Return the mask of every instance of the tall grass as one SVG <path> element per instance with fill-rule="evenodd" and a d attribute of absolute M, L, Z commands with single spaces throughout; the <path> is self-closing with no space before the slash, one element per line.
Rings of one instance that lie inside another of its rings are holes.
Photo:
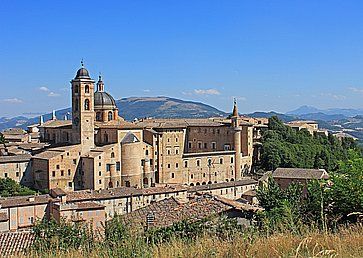
<path fill-rule="evenodd" d="M 118 245 L 111 247 L 103 243 L 95 244 L 94 248 L 90 249 L 86 249 L 54 250 L 50 253 L 38 252 L 34 250 L 24 257 L 85 257 L 89 258 L 98 257 L 156 257 L 160 258 L 181 257 L 272 257 L 363 257 L 363 224 L 358 224 L 348 227 L 341 228 L 333 232 L 322 232 L 317 229 L 306 230 L 298 234 L 287 232 L 282 232 L 271 234 L 262 234 L 256 231 L 240 232 L 236 232 L 230 235 L 221 237 L 215 234 L 203 234 L 193 239 L 188 239 L 177 237 L 164 241 L 158 243 L 148 244 L 140 236 L 130 235 Z"/>

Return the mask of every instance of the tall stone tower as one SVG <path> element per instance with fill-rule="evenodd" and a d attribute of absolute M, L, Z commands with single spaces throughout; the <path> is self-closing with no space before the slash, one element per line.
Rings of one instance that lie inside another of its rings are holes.
<path fill-rule="evenodd" d="M 235 180 L 240 180 L 242 176 L 241 173 L 241 163 L 242 153 L 241 144 L 242 129 L 240 125 L 240 118 L 238 112 L 237 103 L 235 99 L 234 101 L 234 105 L 231 120 L 232 127 L 234 128 L 234 138 L 235 158 Z"/>
<path fill-rule="evenodd" d="M 95 118 L 94 105 L 94 80 L 90 79 L 89 72 L 83 66 L 83 61 L 82 63 L 82 67 L 78 70 L 75 78 L 71 81 L 72 87 L 72 142 L 75 144 L 82 144 L 82 150 L 85 152 L 94 147 L 94 122 Z"/>

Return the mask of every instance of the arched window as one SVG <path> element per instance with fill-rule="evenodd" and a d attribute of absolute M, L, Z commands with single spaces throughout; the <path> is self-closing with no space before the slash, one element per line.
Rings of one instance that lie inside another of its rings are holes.
<path fill-rule="evenodd" d="M 108 121 L 114 120 L 113 119 L 113 114 L 110 110 L 110 112 L 108 112 Z"/>
<path fill-rule="evenodd" d="M 86 99 L 84 103 L 84 109 L 86 110 L 90 110 L 90 104 L 89 99 Z"/>
<path fill-rule="evenodd" d="M 109 184 L 109 188 L 113 188 L 113 184 L 110 180 Z"/>
<path fill-rule="evenodd" d="M 85 93 L 89 93 L 90 91 L 89 85 L 86 85 L 85 88 Z"/>
<path fill-rule="evenodd" d="M 107 143 L 108 143 L 108 135 L 106 132 L 104 135 L 104 142 Z"/>
<path fill-rule="evenodd" d="M 79 91 L 79 89 L 78 85 L 75 85 L 74 91 L 77 95 Z"/>
<path fill-rule="evenodd" d="M 114 158 L 115 156 L 114 152 L 111 153 L 111 158 Z"/>

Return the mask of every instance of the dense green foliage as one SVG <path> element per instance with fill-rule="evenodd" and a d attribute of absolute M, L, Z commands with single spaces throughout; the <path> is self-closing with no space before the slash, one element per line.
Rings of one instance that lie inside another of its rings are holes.
<path fill-rule="evenodd" d="M 5 139 L 2 133 L 0 133 L 0 144 L 5 142 Z"/>
<path fill-rule="evenodd" d="M 333 171 L 337 169 L 339 160 L 346 161 L 348 158 L 348 153 L 349 149 L 358 149 L 357 145 L 352 139 L 345 139 L 340 141 L 335 137 L 329 134 L 329 136 L 321 135 L 311 136 L 307 130 L 297 131 L 285 125 L 276 117 L 271 117 L 269 120 L 269 129 L 263 133 L 262 140 L 261 167 L 265 170 L 273 170 L 279 167 L 321 168 L 323 168 L 329 171 Z"/>
<path fill-rule="evenodd" d="M 301 185 L 292 184 L 285 190 L 280 189 L 272 178 L 269 179 L 267 184 L 261 187 L 257 191 L 257 196 L 261 205 L 265 210 L 261 217 L 262 223 L 270 229 L 275 229 L 282 226 L 293 231 L 300 222 L 309 225 L 313 224 L 324 229 L 331 228 L 335 228 L 338 224 L 354 222 L 363 217 L 363 159 L 359 152 L 351 150 L 347 151 L 347 161 L 340 161 L 335 172 L 331 172 L 329 180 L 318 180 L 310 181 L 307 186 L 307 193 L 303 194 Z"/>
<path fill-rule="evenodd" d="M 7 178 L 0 178 L 0 196 L 5 197 L 13 196 L 17 196 L 32 195 L 36 193 L 36 192 L 26 187 L 19 184 L 15 181 L 13 179 Z"/>

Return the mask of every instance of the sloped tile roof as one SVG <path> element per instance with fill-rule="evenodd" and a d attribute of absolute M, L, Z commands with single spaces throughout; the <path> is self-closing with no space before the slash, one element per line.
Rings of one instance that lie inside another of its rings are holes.
<path fill-rule="evenodd" d="M 12 232 L 0 233 L 0 254 L 2 257 L 11 256 L 9 255 L 25 254 L 26 250 L 31 247 L 35 240 L 35 238 L 34 234 L 30 231 L 21 231 L 17 232 Z"/>
<path fill-rule="evenodd" d="M 183 202 L 173 197 L 154 203 L 122 216 L 123 221 L 128 224 L 132 224 L 134 226 L 146 226 L 146 219 L 148 214 L 153 214 L 154 220 L 153 227 L 166 227 L 178 222 L 185 220 L 193 221 L 197 221 L 215 214 L 219 214 L 235 208 L 234 206 L 225 202 L 221 201 L 213 196 L 209 195 L 200 195 L 186 202 Z"/>
<path fill-rule="evenodd" d="M 313 169 L 293 168 L 278 168 L 272 173 L 273 178 L 277 178 L 300 179 L 317 179 L 328 178 L 328 173 L 323 169 Z"/>

